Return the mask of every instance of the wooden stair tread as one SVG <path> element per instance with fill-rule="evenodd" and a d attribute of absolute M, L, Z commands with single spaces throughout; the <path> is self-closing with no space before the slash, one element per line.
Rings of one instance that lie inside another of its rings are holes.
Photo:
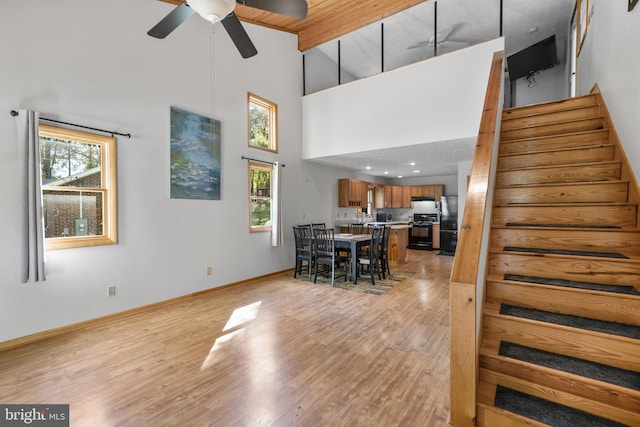
<path fill-rule="evenodd" d="M 632 259 L 622 259 L 550 254 L 535 254 L 489 250 L 489 271 L 498 274 L 505 274 L 528 277 L 536 277 L 549 280 L 560 280 L 595 283 L 603 285 L 631 286 L 640 291 L 640 261 Z"/>
<path fill-rule="evenodd" d="M 526 225 L 506 225 L 496 224 L 491 226 L 492 229 L 504 229 L 511 230 L 515 229 L 538 230 L 552 230 L 558 232 L 577 232 L 581 231 L 590 232 L 603 232 L 606 230 L 607 233 L 611 232 L 616 233 L 626 233 L 637 234 L 640 238 L 640 229 L 633 227 L 626 227 L 606 228 L 606 229 L 595 227 L 559 227 L 547 225 L 532 226 Z"/>
<path fill-rule="evenodd" d="M 584 186 L 599 185 L 604 183 L 609 184 L 628 184 L 628 181 L 624 180 L 613 180 L 604 182 L 602 181 L 574 182 L 548 183 L 544 183 L 524 184 L 516 186 L 508 186 L 496 187 L 496 189 L 524 188 L 545 187 L 577 186 L 576 187 Z M 615 202 L 599 202 L 602 203 L 610 204 Z M 625 203 L 623 202 L 616 202 L 619 203 Z M 597 203 L 595 202 L 589 202 L 592 203 Z"/>
<path fill-rule="evenodd" d="M 525 151 L 516 153 L 501 154 L 497 157 L 502 160 L 509 159 L 541 155 L 554 154 L 565 154 L 571 152 L 587 150 L 597 150 L 599 149 L 614 150 L 613 146 L 605 144 L 599 144 L 587 146 L 549 149 Z M 586 162 L 580 162 L 583 163 L 589 163 L 608 162 L 615 161 L 615 158 L 610 160 L 606 160 Z"/>
<path fill-rule="evenodd" d="M 589 105 L 587 106 L 579 106 L 572 108 L 561 109 L 553 111 L 539 111 L 513 117 L 509 115 L 503 116 L 501 131 L 513 130 L 545 124 L 551 124 L 561 122 L 565 123 L 574 120 L 578 120 L 596 118 L 602 116 L 602 108 L 598 105 Z"/>
<path fill-rule="evenodd" d="M 515 144 L 523 142 L 531 142 L 539 140 L 544 140 L 566 138 L 574 137 L 585 136 L 602 133 L 603 134 L 609 134 L 610 130 L 609 128 L 602 128 L 600 129 L 595 129 L 583 131 L 570 132 L 559 134 L 537 136 L 518 139 L 513 139 L 499 142 L 502 145 Z M 603 145 L 601 144 L 587 144 L 590 145 Z"/>
<path fill-rule="evenodd" d="M 584 162 L 580 163 L 558 164 L 548 164 L 537 166 L 530 166 L 509 168 L 499 169 L 496 170 L 497 173 L 504 172 L 520 171 L 531 170 L 552 169 L 556 168 L 579 167 L 584 167 L 606 165 L 604 164 L 618 165 L 622 163 L 621 161 L 617 160 L 603 160 L 605 161 Z"/>
<path fill-rule="evenodd" d="M 497 426 L 504 427 L 520 427 L 524 426 L 537 427 L 549 427 L 549 424 L 545 424 L 492 405 L 495 399 L 495 392 L 496 388 L 495 384 L 490 384 L 481 382 L 478 386 L 478 397 L 476 425 L 480 427 L 493 427 Z"/>
<path fill-rule="evenodd" d="M 502 314 L 497 310 L 487 307 L 483 310 L 484 322 L 483 332 L 486 339 L 507 341 L 512 343 L 589 361 L 631 371 L 640 372 L 640 363 L 639 340 L 632 338 L 591 330 Z"/>
<path fill-rule="evenodd" d="M 594 256 L 548 253 L 533 253 L 525 251 L 506 251 L 500 248 L 489 248 L 489 254 L 519 255 L 524 256 L 556 258 L 560 259 L 597 260 L 595 261 L 603 260 L 610 262 L 628 263 L 631 265 L 637 264 L 640 268 L 640 260 L 626 258 L 622 258 L 610 257 L 612 258 Z M 640 270 L 638 270 L 638 274 L 640 274 Z"/>
<path fill-rule="evenodd" d="M 572 109 L 577 107 L 575 106 L 594 106 L 599 104 L 594 94 L 585 94 L 587 95 L 582 95 L 549 102 L 544 102 L 521 106 L 505 108 L 503 111 L 503 119 L 506 115 L 510 117 L 514 114 L 517 115 L 513 117 L 519 117 L 518 113 L 530 111 L 539 111 L 552 112 L 557 110 L 562 111 L 566 109 Z"/>
<path fill-rule="evenodd" d="M 503 110 L 503 114 L 502 121 L 512 121 L 537 117 L 547 115 L 553 115 L 559 113 L 571 112 L 576 111 L 587 109 L 601 108 L 601 106 L 595 103 L 594 104 L 584 105 L 564 106 L 566 107 L 551 110 L 537 111 L 530 106 L 522 107 L 521 110 L 528 109 L 533 109 L 534 111 L 519 115 L 514 115 L 510 114 L 518 111 L 518 107 L 511 109 L 507 109 Z"/>
<path fill-rule="evenodd" d="M 495 249 L 509 247 L 518 247 L 551 251 L 555 250 L 614 254 L 619 254 L 631 259 L 640 259 L 640 230 L 636 229 L 612 228 L 606 228 L 593 226 L 559 226 L 531 225 L 523 223 L 509 223 L 505 225 L 496 225 L 491 227 L 492 233 L 490 239 L 490 246 Z"/>
<path fill-rule="evenodd" d="M 608 289 L 617 287 L 609 286 L 599 288 L 595 285 L 591 287 L 583 288 L 563 286 L 557 283 L 547 283 L 525 282 L 504 279 L 487 281 L 487 301 L 493 304 L 506 304 L 553 313 L 590 318 L 596 320 L 640 327 L 640 291 L 634 294 L 613 292 Z"/>
<path fill-rule="evenodd" d="M 525 125 L 517 128 L 511 129 L 506 129 L 500 132 L 508 132 L 517 130 L 532 129 L 540 127 L 559 125 L 574 123 L 593 120 L 600 120 L 604 121 L 605 117 L 601 115 L 585 118 L 580 118 L 569 120 L 561 120 L 553 122 L 541 123 L 534 124 L 530 125 Z M 574 133 L 573 131 L 569 133 Z"/>
<path fill-rule="evenodd" d="M 598 375 L 588 376 L 601 367 L 591 362 L 576 358 L 575 363 L 595 367 L 591 369 L 584 369 L 586 376 L 571 371 L 578 368 L 569 364 L 574 360 L 558 354 L 558 360 L 567 361 L 567 366 L 562 363 L 555 365 L 548 362 L 553 360 L 554 352 L 542 352 L 550 355 L 552 359 L 543 359 L 538 363 L 534 360 L 525 360 L 506 354 L 500 354 L 501 342 L 494 345 L 480 347 L 480 367 L 490 369 L 534 383 L 548 384 L 557 389 L 567 392 L 575 393 L 583 397 L 591 397 L 598 394 L 598 400 L 613 404 L 623 403 L 625 409 L 630 410 L 640 407 L 640 391 L 633 387 L 637 386 L 634 381 L 627 380 L 625 385 L 621 385 L 611 382 L 604 371 Z M 635 376 L 633 372 L 623 370 L 618 373 L 622 374 L 621 379 L 626 375 Z M 611 377 L 617 376 L 617 368 L 613 368 Z M 528 348 L 537 354 L 540 350 Z M 518 347 L 517 345 L 506 343 L 511 346 Z"/>
<path fill-rule="evenodd" d="M 505 387 L 512 390 L 569 408 L 573 408 L 580 411 L 628 425 L 633 425 L 637 420 L 638 415 L 637 411 L 626 410 L 618 407 L 601 402 L 592 398 L 578 395 L 571 392 L 564 391 L 543 385 L 529 382 L 509 375 L 481 368 L 480 373 L 481 381 L 492 385 Z M 487 394 L 496 396 L 496 392 L 488 391 Z"/>
<path fill-rule="evenodd" d="M 534 281 L 515 280 L 506 278 L 502 275 L 493 273 L 488 275 L 487 279 L 487 283 L 503 283 L 515 287 L 527 287 L 539 289 L 560 290 L 569 289 L 577 295 L 583 294 L 586 295 L 592 295 L 600 297 L 619 297 L 624 299 L 628 299 L 632 301 L 640 302 L 640 291 L 625 293 L 610 292 L 602 289 L 611 288 L 620 288 L 620 286 L 606 285 L 603 286 L 597 283 L 583 282 L 577 282 L 575 284 L 584 283 L 585 287 L 569 286 L 563 286 L 559 284 L 547 283 L 541 283 Z M 586 285 L 593 285 L 591 288 Z"/>

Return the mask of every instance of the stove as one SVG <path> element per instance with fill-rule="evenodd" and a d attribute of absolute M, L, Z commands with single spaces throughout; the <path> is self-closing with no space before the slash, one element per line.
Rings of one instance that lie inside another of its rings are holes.
<path fill-rule="evenodd" d="M 438 222 L 438 214 L 427 214 L 417 213 L 413 215 L 413 222 L 409 237 L 409 243 L 408 247 L 412 249 L 429 250 L 433 250 L 433 233 L 432 228 L 433 222 Z"/>

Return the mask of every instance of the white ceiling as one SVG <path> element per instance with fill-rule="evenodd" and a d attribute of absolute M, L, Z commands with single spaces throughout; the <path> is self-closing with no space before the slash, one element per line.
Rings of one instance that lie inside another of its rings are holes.
<path fill-rule="evenodd" d="M 381 71 L 382 55 L 381 23 L 384 23 L 384 67 L 385 71 L 433 57 L 434 21 L 434 1 L 430 0 L 381 21 L 362 28 L 340 38 L 340 52 L 341 78 L 343 83 L 376 74 Z M 466 141 L 449 141 L 315 159 L 314 161 L 353 170 L 373 176 L 402 177 L 432 176 L 457 174 L 457 162 L 472 160 L 476 140 Z M 562 64 L 565 58 L 568 30 L 575 0 L 503 0 L 504 10 L 503 34 L 505 38 L 505 52 L 508 56 L 552 35 L 556 35 L 558 58 Z M 438 40 L 438 55 L 496 38 L 500 35 L 499 22 L 500 0 L 437 0 Z M 338 44 L 336 39 L 315 48 L 338 64 Z M 366 170 L 364 166 L 371 166 L 372 170 Z M 419 162 L 414 167 L 410 162 Z"/>

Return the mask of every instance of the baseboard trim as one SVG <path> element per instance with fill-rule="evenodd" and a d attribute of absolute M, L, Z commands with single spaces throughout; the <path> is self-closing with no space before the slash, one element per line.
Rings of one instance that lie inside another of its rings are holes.
<path fill-rule="evenodd" d="M 65 334 L 71 332 L 89 328 L 107 323 L 118 319 L 118 321 L 130 316 L 187 300 L 216 292 L 233 287 L 249 284 L 293 271 L 293 268 L 284 270 L 212 288 L 196 292 L 154 303 L 118 312 L 55 328 L 9 340 L 0 342 L 0 352 Z"/>

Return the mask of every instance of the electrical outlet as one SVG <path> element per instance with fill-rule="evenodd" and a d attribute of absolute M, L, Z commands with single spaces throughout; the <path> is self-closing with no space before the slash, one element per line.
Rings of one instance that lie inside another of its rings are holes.
<path fill-rule="evenodd" d="M 116 286 L 109 286 L 108 289 L 108 296 L 115 296 L 116 294 Z"/>
<path fill-rule="evenodd" d="M 206 270 L 206 272 L 207 276 L 211 276 L 212 274 L 212 267 L 210 266 L 208 266 Z"/>

